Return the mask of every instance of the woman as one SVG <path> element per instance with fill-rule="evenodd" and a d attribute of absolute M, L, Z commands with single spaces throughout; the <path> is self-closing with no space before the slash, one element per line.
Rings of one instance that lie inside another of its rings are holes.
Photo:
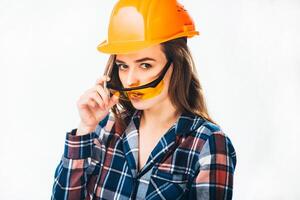
<path fill-rule="evenodd" d="M 174 0 L 120 0 L 113 9 L 109 26 L 108 39 L 99 45 L 98 49 L 102 52 L 111 54 L 103 77 L 97 80 L 94 86 L 83 94 L 79 99 L 77 103 L 81 121 L 78 128 L 67 133 L 64 153 L 60 162 L 56 169 L 52 195 L 52 199 L 171 199 L 232 199 L 233 177 L 236 164 L 236 157 L 234 148 L 230 140 L 221 129 L 210 117 L 207 111 L 201 86 L 197 77 L 196 69 L 187 45 L 187 39 L 199 33 L 195 31 L 193 22 L 185 9 Z"/>

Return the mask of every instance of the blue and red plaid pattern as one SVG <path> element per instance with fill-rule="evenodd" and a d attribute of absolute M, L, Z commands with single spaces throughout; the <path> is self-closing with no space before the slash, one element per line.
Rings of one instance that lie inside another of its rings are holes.
<path fill-rule="evenodd" d="M 176 122 L 161 138 L 151 153 L 144 167 L 138 172 L 138 153 L 139 149 L 138 138 L 138 132 L 142 110 L 136 110 L 126 129 L 123 133 L 115 122 L 113 114 L 109 114 L 99 123 L 94 131 L 86 135 L 80 136 L 75 136 L 77 128 L 67 132 L 64 153 L 55 171 L 51 200 L 71 200 L 130 199 L 165 200 L 186 199 L 232 199 L 233 189 L 233 179 L 236 162 L 235 150 L 228 136 L 222 131 L 220 127 L 196 115 L 189 113 L 182 113 Z"/>

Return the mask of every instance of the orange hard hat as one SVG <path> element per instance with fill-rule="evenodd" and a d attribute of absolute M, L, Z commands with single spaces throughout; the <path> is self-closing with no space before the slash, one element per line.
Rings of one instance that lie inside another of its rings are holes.
<path fill-rule="evenodd" d="M 113 10 L 110 19 L 108 31 L 108 39 L 99 44 L 97 48 L 100 52 L 112 54 L 118 54 L 127 53 L 142 49 L 150 46 L 181 37 L 192 37 L 195 35 L 199 35 L 199 32 L 195 30 L 195 26 L 193 21 L 182 5 L 175 0 L 119 0 Z"/>

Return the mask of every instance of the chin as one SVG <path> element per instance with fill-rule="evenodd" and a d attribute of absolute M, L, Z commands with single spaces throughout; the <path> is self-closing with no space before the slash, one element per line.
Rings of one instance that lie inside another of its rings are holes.
<path fill-rule="evenodd" d="M 131 102 L 134 108 L 140 110 L 144 110 L 149 109 L 154 106 L 155 106 L 164 101 L 165 98 L 167 98 L 167 95 L 162 96 L 160 95 L 158 96 L 150 99 L 144 100 L 131 100 Z"/>
<path fill-rule="evenodd" d="M 151 103 L 151 100 L 131 100 L 131 102 L 134 108 L 138 110 L 144 110 L 152 107 L 153 103 Z"/>

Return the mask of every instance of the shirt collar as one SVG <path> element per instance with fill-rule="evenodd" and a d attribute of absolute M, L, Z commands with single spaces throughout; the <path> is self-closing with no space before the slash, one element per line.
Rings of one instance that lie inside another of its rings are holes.
<path fill-rule="evenodd" d="M 175 123 L 175 131 L 176 135 L 181 136 L 187 136 L 188 134 L 196 129 L 202 125 L 205 120 L 200 116 L 196 115 L 192 113 L 187 112 L 183 112 L 179 117 Z M 142 115 L 142 110 L 135 110 L 134 114 L 132 115 L 132 119 L 136 127 L 139 127 L 140 123 L 141 113 Z"/>

